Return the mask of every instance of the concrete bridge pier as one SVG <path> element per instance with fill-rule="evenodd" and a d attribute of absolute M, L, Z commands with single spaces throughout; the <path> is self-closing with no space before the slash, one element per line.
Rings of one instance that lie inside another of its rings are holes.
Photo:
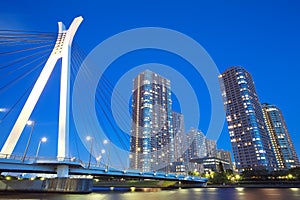
<path fill-rule="evenodd" d="M 32 192 L 43 192 L 64 193 L 88 193 L 92 192 L 93 184 L 92 179 L 74 178 L 52 178 L 54 179 L 38 180 L 0 180 L 0 191 L 9 191 Z"/>

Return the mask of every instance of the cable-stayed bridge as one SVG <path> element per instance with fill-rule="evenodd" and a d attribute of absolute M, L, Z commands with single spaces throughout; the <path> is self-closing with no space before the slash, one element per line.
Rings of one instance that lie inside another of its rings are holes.
<path fill-rule="evenodd" d="M 83 19 L 82 17 L 76 17 L 68 29 L 60 21 L 58 33 L 50 33 L 27 31 L 0 30 L 0 97 L 0 130 L 3 134 L 3 142 L 0 155 L 0 172 L 6 172 L 55 174 L 60 178 L 66 178 L 76 175 L 109 176 L 125 178 L 137 178 L 182 181 L 194 183 L 206 183 L 207 179 L 170 173 L 169 170 L 145 172 L 129 169 L 130 158 L 128 152 L 129 137 L 115 130 L 108 112 L 108 96 L 113 88 L 108 78 L 102 78 L 102 87 L 97 88 L 96 103 L 95 107 L 100 110 L 99 115 L 105 119 L 109 127 L 107 137 L 98 137 L 97 133 L 77 133 L 75 126 L 70 126 L 73 122 L 70 108 L 72 91 L 72 86 L 85 55 L 81 48 L 73 40 L 76 32 Z M 57 141 L 48 150 L 48 154 L 58 153 L 54 156 L 40 156 L 39 152 L 48 138 L 41 136 L 37 128 L 48 121 L 39 118 L 45 118 L 48 113 L 33 113 L 37 105 L 42 100 L 45 93 L 49 95 L 46 103 L 58 101 L 55 105 L 59 108 L 54 124 L 58 128 L 53 132 L 58 133 L 55 137 Z M 47 85 L 55 78 L 59 80 L 56 88 L 59 92 Z M 85 149 L 78 147 L 81 139 L 85 144 Z M 87 118 L 83 126 L 93 126 Z M 86 71 L 87 80 L 94 72 Z M 82 151 L 87 152 L 84 159 L 80 159 Z M 121 148 L 123 153 L 118 153 L 115 148 Z M 120 165 L 114 166 L 115 160 L 119 160 Z M 37 144 L 36 150 L 32 148 L 32 143 Z M 114 145 L 113 140 L 117 141 L 118 145 Z M 119 101 L 124 101 L 121 96 Z M 53 75 L 56 71 L 58 75 Z M 32 116 L 36 117 L 32 120 Z"/>

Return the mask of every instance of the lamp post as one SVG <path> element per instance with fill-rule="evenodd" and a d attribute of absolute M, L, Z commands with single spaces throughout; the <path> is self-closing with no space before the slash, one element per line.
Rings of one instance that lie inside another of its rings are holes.
<path fill-rule="evenodd" d="M 31 139 L 35 124 L 35 121 L 30 121 L 29 119 L 26 124 L 30 126 L 31 126 L 31 130 L 30 133 L 26 146 L 23 157 L 22 157 L 21 161 L 24 162 L 25 159 L 27 154 Z"/>
<path fill-rule="evenodd" d="M 2 112 L 3 113 L 7 112 L 7 109 L 5 108 L 0 108 L 0 114 Z M 3 116 L 0 120 L 0 124 L 2 121 L 5 117 L 5 114 L 4 117 Z"/>
<path fill-rule="evenodd" d="M 172 171 L 173 163 L 171 161 L 169 165 L 169 169 L 168 173 L 171 173 Z"/>
<path fill-rule="evenodd" d="M 35 159 L 36 158 L 37 159 L 40 147 L 41 143 L 44 143 L 48 140 L 46 139 L 48 138 L 44 137 L 40 139 L 36 153 Z"/>
<path fill-rule="evenodd" d="M 134 156 L 130 153 L 128 157 L 128 163 L 127 166 L 129 170 L 130 168 L 130 164 L 132 161 L 131 160 L 133 157 Z"/>
<path fill-rule="evenodd" d="M 96 159 L 97 163 L 98 166 L 99 164 L 99 168 L 101 164 L 100 163 L 102 156 L 101 154 L 100 157 L 99 155 Z"/>
<path fill-rule="evenodd" d="M 108 150 L 107 163 L 107 168 L 106 166 L 107 170 L 109 168 L 110 158 L 110 141 L 109 140 L 105 140 L 104 139 L 103 144 L 107 145 L 105 144 L 108 144 Z"/>
<path fill-rule="evenodd" d="M 88 168 L 90 168 L 91 159 L 93 147 L 93 138 L 91 136 L 87 136 L 86 139 L 87 141 L 91 141 L 90 147 L 90 151 L 88 164 Z"/>

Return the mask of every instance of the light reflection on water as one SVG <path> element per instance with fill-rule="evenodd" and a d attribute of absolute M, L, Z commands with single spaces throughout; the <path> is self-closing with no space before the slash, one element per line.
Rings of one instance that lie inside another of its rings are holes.
<path fill-rule="evenodd" d="M 299 188 L 285 188 L 287 189 L 279 188 L 196 188 L 194 189 L 166 190 L 154 192 L 96 192 L 89 194 L 56 194 L 34 193 L 0 193 L 0 199 L 51 199 L 74 200 L 141 200 L 161 200 L 159 199 L 168 200 L 194 199 L 209 200 L 222 200 L 226 199 L 231 200 L 262 200 L 266 199 L 273 200 L 300 200 L 300 192 Z"/>

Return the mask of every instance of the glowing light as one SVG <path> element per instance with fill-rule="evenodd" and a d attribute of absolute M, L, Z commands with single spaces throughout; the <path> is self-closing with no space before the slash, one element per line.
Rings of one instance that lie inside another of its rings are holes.
<path fill-rule="evenodd" d="M 30 126 L 34 124 L 34 121 L 30 120 L 25 123 Z"/>
<path fill-rule="evenodd" d="M 244 188 L 238 187 L 234 189 L 239 190 L 237 191 L 241 192 L 245 189 Z"/>
<path fill-rule="evenodd" d="M 99 162 L 101 160 L 102 156 L 101 155 L 97 157 L 96 160 Z"/>
<path fill-rule="evenodd" d="M 43 143 L 47 141 L 47 139 L 48 138 L 44 137 L 41 139 L 41 143 L 42 141 Z"/>
<path fill-rule="evenodd" d="M 293 179 L 294 178 L 292 174 L 288 174 L 288 176 L 286 176 L 290 179 Z"/>
<path fill-rule="evenodd" d="M 103 143 L 104 144 L 108 144 L 109 141 L 108 140 L 104 140 Z"/>
<path fill-rule="evenodd" d="M 90 136 L 86 136 L 86 140 L 88 141 L 92 140 L 92 137 Z"/>
<path fill-rule="evenodd" d="M 6 112 L 8 110 L 5 108 L 0 108 L 0 112 Z"/>

